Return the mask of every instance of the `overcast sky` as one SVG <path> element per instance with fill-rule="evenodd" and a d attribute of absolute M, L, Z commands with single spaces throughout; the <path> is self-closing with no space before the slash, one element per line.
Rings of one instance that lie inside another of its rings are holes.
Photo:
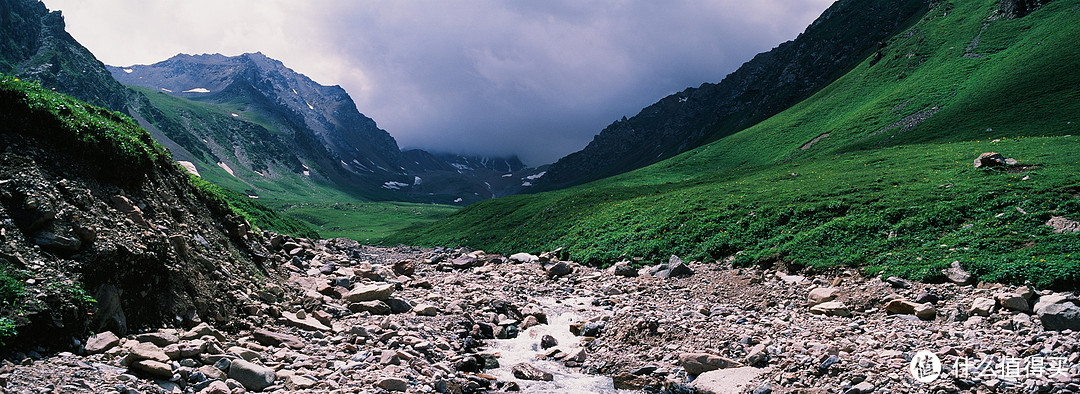
<path fill-rule="evenodd" d="M 623 116 L 630 116 L 667 95 L 706 82 L 717 82 L 751 57 L 799 35 L 833 0 L 621 0 L 468 1 L 122 0 L 44 0 L 49 9 L 63 11 L 69 32 L 106 64 L 118 66 L 155 63 L 179 53 L 232 55 L 260 51 L 322 84 L 343 86 L 357 103 L 358 109 L 394 136 L 402 148 L 420 148 L 436 151 L 496 155 L 517 154 L 529 165 L 547 164 L 582 148 L 607 125 Z"/>

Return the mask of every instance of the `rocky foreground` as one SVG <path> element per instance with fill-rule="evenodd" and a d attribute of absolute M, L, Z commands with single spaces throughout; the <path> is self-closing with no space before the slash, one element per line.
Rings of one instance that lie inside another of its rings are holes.
<path fill-rule="evenodd" d="M 786 272 L 786 268 L 736 268 L 726 264 L 681 263 L 675 256 L 670 263 L 638 270 L 623 262 L 603 271 L 559 260 L 559 254 L 501 256 L 466 250 L 367 247 L 348 240 L 313 241 L 272 236 L 269 245 L 281 262 L 255 291 L 237 292 L 245 317 L 228 325 L 233 331 L 220 331 L 194 317 L 190 326 L 145 330 L 122 337 L 103 331 L 80 342 L 77 351 L 43 355 L 44 349 L 14 355 L 0 366 L 0 388 L 11 393 L 78 392 L 150 393 L 331 392 L 340 393 L 425 392 L 462 393 L 494 391 L 553 392 L 613 392 L 617 389 L 677 393 L 708 392 L 837 392 L 841 393 L 944 392 L 1080 392 L 1080 303 L 1073 294 L 972 282 L 958 265 L 948 273 L 952 283 L 917 284 L 896 278 L 867 278 L 852 269 L 807 276 Z"/>

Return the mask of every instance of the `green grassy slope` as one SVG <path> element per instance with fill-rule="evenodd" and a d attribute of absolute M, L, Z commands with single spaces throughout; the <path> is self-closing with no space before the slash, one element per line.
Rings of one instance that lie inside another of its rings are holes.
<path fill-rule="evenodd" d="M 927 280 L 937 279 L 940 268 L 958 260 L 983 279 L 1063 287 L 1075 286 L 1080 277 L 1080 238 L 1075 234 L 1055 234 L 1044 224 L 1052 215 L 1080 219 L 1080 137 L 1080 94 L 1080 45 L 1072 38 L 1080 36 L 1080 1 L 1057 0 L 1021 20 L 991 20 L 997 0 L 944 1 L 911 29 L 893 39 L 853 71 L 809 99 L 749 129 L 653 166 L 571 189 L 535 195 L 510 197 L 475 204 L 431 226 L 408 228 L 386 241 L 430 245 L 461 244 L 496 252 L 540 251 L 563 247 L 573 260 L 606 264 L 629 256 L 659 261 L 674 253 L 692 259 L 718 259 L 740 252 L 738 260 L 745 263 L 777 260 L 812 267 L 849 265 Z M 986 151 L 998 151 L 1026 166 L 1024 172 L 973 169 L 971 160 Z M 806 143 L 827 134 L 805 150 Z"/>

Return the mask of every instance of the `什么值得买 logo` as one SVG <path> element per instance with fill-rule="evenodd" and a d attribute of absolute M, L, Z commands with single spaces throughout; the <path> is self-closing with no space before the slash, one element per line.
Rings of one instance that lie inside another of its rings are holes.
<path fill-rule="evenodd" d="M 1025 358 L 1011 357 L 983 356 L 980 360 L 967 357 L 958 357 L 952 365 L 952 374 L 957 378 L 1001 379 L 1010 380 L 1016 380 L 1030 378 L 1048 378 L 1069 377 L 1070 366 L 1067 357 L 1055 357 L 1029 356 Z M 921 350 L 913 357 L 909 366 L 909 372 L 916 381 L 929 384 L 942 376 L 942 362 L 933 352 L 926 350 Z"/>

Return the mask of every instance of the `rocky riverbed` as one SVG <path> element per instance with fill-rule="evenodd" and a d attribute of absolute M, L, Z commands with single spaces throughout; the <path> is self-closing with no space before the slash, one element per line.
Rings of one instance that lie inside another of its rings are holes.
<path fill-rule="evenodd" d="M 424 392 L 461 393 L 499 391 L 544 392 L 783 392 L 878 393 L 927 392 L 1080 392 L 1080 308 L 1073 293 L 976 283 L 957 268 L 950 283 L 922 284 L 895 278 L 867 277 L 852 268 L 814 274 L 788 271 L 785 267 L 740 268 L 724 263 L 684 263 L 674 256 L 667 264 L 639 269 L 624 262 L 603 270 L 559 260 L 559 252 L 503 256 L 461 249 L 379 248 L 344 240 L 315 241 L 267 235 L 273 274 L 259 279 L 259 289 L 233 292 L 244 312 L 221 330 L 194 317 L 184 326 L 145 329 L 120 337 L 110 332 L 96 333 L 67 352 L 47 353 L 43 348 L 12 355 L 0 365 L 0 388 L 11 393 L 82 392 L 105 393 L 159 393 L 320 392 L 347 393 Z"/>

